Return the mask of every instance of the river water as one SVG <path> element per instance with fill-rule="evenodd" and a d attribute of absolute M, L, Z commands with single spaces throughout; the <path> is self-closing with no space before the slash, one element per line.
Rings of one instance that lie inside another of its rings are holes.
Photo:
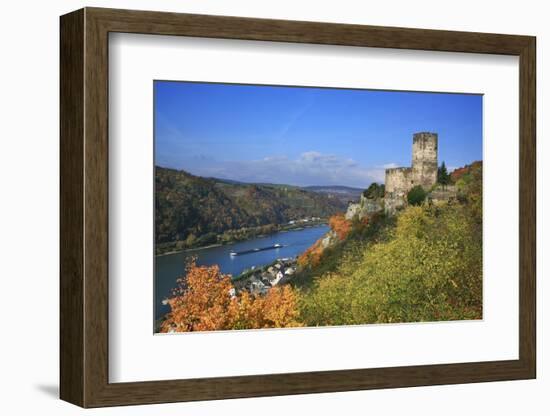
<path fill-rule="evenodd" d="M 177 278 L 184 275 L 186 262 L 191 256 L 195 256 L 198 265 L 218 265 L 222 273 L 236 275 L 253 266 L 260 267 L 270 263 L 279 258 L 294 257 L 303 252 L 328 231 L 329 227 L 324 225 L 299 230 L 280 232 L 267 236 L 227 245 L 194 250 L 159 256 L 155 257 L 155 319 L 158 319 L 169 311 L 169 307 L 162 304 L 162 300 L 169 296 L 171 289 L 175 287 Z M 230 256 L 231 251 L 242 251 L 274 245 L 275 244 L 283 244 L 281 248 L 268 250 L 237 256 Z"/>

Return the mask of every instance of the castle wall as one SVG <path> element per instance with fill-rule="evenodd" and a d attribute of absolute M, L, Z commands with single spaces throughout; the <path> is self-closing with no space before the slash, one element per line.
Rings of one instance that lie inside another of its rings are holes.
<path fill-rule="evenodd" d="M 386 169 L 385 174 L 385 189 L 386 193 L 390 193 L 399 192 L 404 190 L 408 191 L 411 187 L 412 175 L 412 168 L 402 168 L 396 168 Z"/>
<path fill-rule="evenodd" d="M 406 204 L 406 198 L 407 192 L 413 187 L 412 178 L 412 168 L 393 168 L 391 169 L 386 169 L 385 176 L 385 211 L 392 214 L 399 208 Z"/>
<path fill-rule="evenodd" d="M 457 188 L 453 185 L 447 185 L 443 187 L 441 185 L 435 189 L 429 194 L 429 198 L 432 202 L 436 203 L 441 202 L 446 202 L 453 199 L 457 198 Z"/>

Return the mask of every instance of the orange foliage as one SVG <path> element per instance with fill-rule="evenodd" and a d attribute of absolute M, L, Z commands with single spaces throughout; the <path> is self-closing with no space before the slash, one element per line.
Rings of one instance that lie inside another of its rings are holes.
<path fill-rule="evenodd" d="M 321 243 L 322 239 L 320 239 L 300 255 L 297 259 L 297 263 L 302 267 L 316 267 L 320 262 L 322 256 L 323 250 Z"/>
<path fill-rule="evenodd" d="M 161 332 L 181 332 L 238 329 L 255 329 L 262 328 L 302 326 L 298 320 L 297 301 L 295 293 L 289 286 L 272 288 L 265 296 L 252 296 L 245 292 L 239 295 L 231 297 L 230 292 L 233 287 L 229 276 L 220 273 L 218 266 L 200 266 L 190 263 L 187 268 L 187 278 L 178 280 L 179 286 L 175 291 L 176 295 L 167 301 L 172 310 L 161 325 Z"/>
<path fill-rule="evenodd" d="M 455 182 L 459 180 L 463 175 L 468 173 L 469 169 L 466 167 L 462 167 L 464 168 L 458 168 L 456 169 L 450 174 L 452 182 Z"/>
<path fill-rule="evenodd" d="M 460 178 L 466 174 L 470 173 L 472 170 L 481 168 L 481 162 L 477 161 L 470 164 L 460 168 L 455 169 L 450 175 L 451 179 L 453 183 L 457 182 Z"/>
<path fill-rule="evenodd" d="M 316 267 L 320 263 L 324 250 L 322 244 L 323 237 L 318 240 L 310 247 L 298 257 L 297 262 L 302 267 Z M 329 225 L 331 229 L 336 235 L 340 241 L 343 241 L 348 235 L 352 229 L 352 221 L 346 220 L 344 214 L 336 214 L 329 218 Z M 364 226 L 368 225 L 368 219 L 365 217 L 359 225 Z"/>
<path fill-rule="evenodd" d="M 275 287 L 269 290 L 265 296 L 259 296 L 253 297 L 247 292 L 243 292 L 239 297 L 232 300 L 229 314 L 231 317 L 231 329 L 241 329 L 278 328 L 304 326 L 298 320 L 297 299 L 294 291 L 290 286 L 286 285 L 281 287 Z"/>
<path fill-rule="evenodd" d="M 351 225 L 352 227 L 351 221 L 346 220 L 344 214 L 337 214 L 330 217 L 329 221 L 329 225 L 332 230 L 336 233 L 340 241 L 344 240 L 347 236 L 351 230 Z"/>
<path fill-rule="evenodd" d="M 168 319 L 162 325 L 161 332 L 167 332 L 172 331 L 179 332 L 212 330 L 224 328 L 228 322 L 227 310 L 231 301 L 229 293 L 232 286 L 229 276 L 220 274 L 218 266 L 204 267 L 190 263 L 187 268 L 187 277 L 178 281 L 181 286 L 177 289 L 181 294 L 173 297 L 168 301 L 171 311 L 168 315 Z"/>

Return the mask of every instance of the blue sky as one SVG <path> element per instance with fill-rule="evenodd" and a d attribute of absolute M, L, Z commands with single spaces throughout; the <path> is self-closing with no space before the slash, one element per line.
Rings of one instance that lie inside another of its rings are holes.
<path fill-rule="evenodd" d="M 439 136 L 439 163 L 444 160 L 448 167 L 458 167 L 482 158 L 482 96 L 478 95 L 289 87 L 155 81 L 155 163 L 159 166 L 182 169 L 196 175 L 250 182 L 284 183 L 297 186 L 318 185 L 344 185 L 364 188 L 374 181 L 383 183 L 385 167 L 410 166 L 413 133 L 423 131 L 437 132 Z"/>

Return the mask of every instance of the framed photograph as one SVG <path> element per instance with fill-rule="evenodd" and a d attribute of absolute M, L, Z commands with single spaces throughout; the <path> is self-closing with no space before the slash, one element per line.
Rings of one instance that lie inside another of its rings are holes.
<path fill-rule="evenodd" d="M 535 287 L 535 159 L 535 37 L 91 8 L 61 16 L 61 365 L 61 399 L 85 407 L 92 407 L 526 379 L 536 378 Z"/>

